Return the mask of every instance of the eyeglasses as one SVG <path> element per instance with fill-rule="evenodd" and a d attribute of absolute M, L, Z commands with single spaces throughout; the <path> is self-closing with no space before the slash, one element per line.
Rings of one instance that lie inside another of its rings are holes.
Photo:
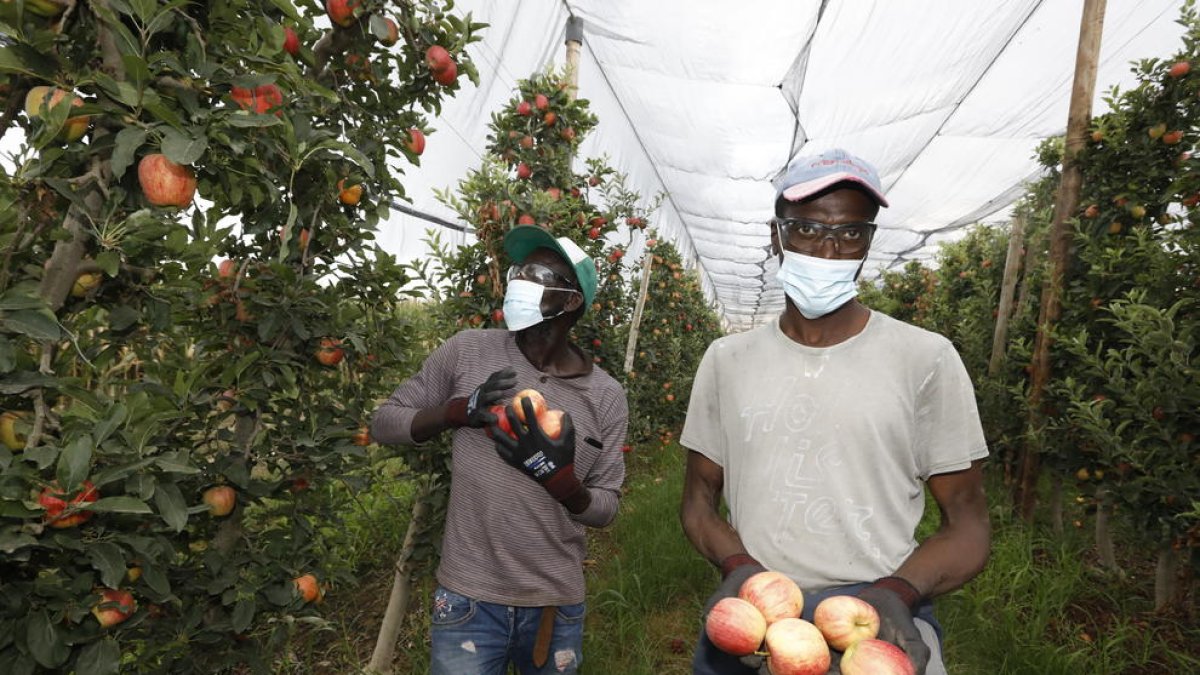
<path fill-rule="evenodd" d="M 568 279 L 558 272 L 541 263 L 524 263 L 511 265 L 507 272 L 507 281 L 511 282 L 515 279 L 522 279 L 540 284 L 548 290 L 570 291 L 579 292 Z"/>
<path fill-rule="evenodd" d="M 791 248 L 804 252 L 813 252 L 819 249 L 826 238 L 832 238 L 838 253 L 842 255 L 856 255 L 864 252 L 869 246 L 877 226 L 870 222 L 864 222 L 830 225 L 805 219 L 772 218 L 771 224 L 780 230 L 781 238 L 786 232 L 786 242 Z"/>

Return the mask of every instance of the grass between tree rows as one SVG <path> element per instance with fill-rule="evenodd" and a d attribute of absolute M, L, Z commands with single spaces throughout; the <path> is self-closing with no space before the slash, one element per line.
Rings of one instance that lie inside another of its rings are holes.
<path fill-rule="evenodd" d="M 937 612 L 945 631 L 945 657 L 949 673 L 957 675 L 1121 673 L 1135 675 L 1200 672 L 1200 631 L 1193 606 L 1187 616 L 1151 613 L 1153 562 L 1146 551 L 1124 550 L 1124 576 L 1102 570 L 1095 562 L 1087 532 L 1077 529 L 1058 537 L 1011 522 L 1007 494 L 997 482 L 990 490 L 993 530 L 992 556 L 985 571 L 963 589 L 938 599 Z M 588 612 L 582 672 L 661 675 L 689 673 L 692 648 L 698 634 L 702 604 L 717 582 L 717 573 L 693 551 L 679 527 L 677 513 L 683 475 L 683 451 L 675 445 L 629 456 L 629 475 L 617 523 L 591 537 L 588 564 Z M 374 517 L 350 530 L 381 539 L 377 547 L 361 541 L 360 585 L 334 594 L 326 605 L 327 629 L 303 631 L 279 664 L 279 673 L 353 673 L 369 659 L 392 580 L 391 567 L 408 510 L 403 498 L 377 498 L 371 502 L 398 516 Z M 428 607 L 433 581 L 427 573 L 415 589 L 393 672 L 411 674 L 428 672 Z M 920 531 L 926 534 L 936 527 L 937 508 L 930 502 Z"/>

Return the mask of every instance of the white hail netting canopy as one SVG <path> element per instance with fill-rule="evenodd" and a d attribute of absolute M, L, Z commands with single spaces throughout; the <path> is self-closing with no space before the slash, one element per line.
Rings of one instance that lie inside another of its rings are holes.
<path fill-rule="evenodd" d="M 883 210 L 865 274 L 931 258 L 940 242 L 956 239 L 972 223 L 1004 219 L 1024 182 L 1038 175 L 1033 150 L 1042 139 L 1065 132 L 1083 0 L 761 0 L 739 3 L 722 0 L 461 0 L 454 11 L 491 24 L 468 50 L 482 77 L 477 89 L 463 78 L 464 89 L 444 106 L 419 169 L 410 167 L 404 182 L 415 209 L 456 222 L 458 216 L 435 200 L 431 189 L 454 187 L 485 154 L 488 119 L 513 95 L 516 80 L 565 61 L 565 25 L 570 14 L 584 21 L 579 89 L 601 121 L 582 146 L 581 156 L 606 155 L 642 195 L 667 197 L 650 222 L 698 271 L 706 292 L 733 331 L 747 329 L 777 315 L 784 301 L 767 248 L 774 193 L 770 182 L 794 156 L 841 146 L 877 165 L 892 207 Z M 1179 0 L 1108 0 L 1094 114 L 1106 111 L 1100 97 L 1114 85 L 1127 87 L 1134 81 L 1129 63 L 1147 57 L 1167 58 L 1180 47 Z M 424 255 L 425 222 L 399 213 L 381 234 L 381 245 L 409 259 Z M 452 242 L 471 236 L 445 230 Z M 629 252 L 638 254 L 640 234 Z"/>

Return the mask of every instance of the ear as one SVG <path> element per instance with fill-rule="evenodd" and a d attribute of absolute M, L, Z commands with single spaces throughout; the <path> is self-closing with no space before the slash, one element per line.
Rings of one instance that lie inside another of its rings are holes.
<path fill-rule="evenodd" d="M 782 259 L 782 247 L 779 235 L 779 227 L 773 223 L 768 225 L 770 232 L 770 246 L 771 254 Z"/>

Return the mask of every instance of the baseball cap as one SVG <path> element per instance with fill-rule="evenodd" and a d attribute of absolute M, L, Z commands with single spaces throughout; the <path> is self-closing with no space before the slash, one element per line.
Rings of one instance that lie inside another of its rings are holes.
<path fill-rule="evenodd" d="M 776 190 L 776 201 L 781 197 L 789 201 L 800 201 L 839 182 L 852 182 L 862 186 L 881 206 L 888 207 L 888 202 L 884 196 L 880 179 L 876 169 L 869 163 L 843 149 L 832 149 L 815 156 L 799 157 L 793 159 L 783 174 L 772 182 Z"/>
<path fill-rule="evenodd" d="M 538 248 L 545 248 L 555 251 L 574 268 L 576 278 L 587 306 L 591 305 L 596 294 L 598 282 L 595 262 L 573 241 L 567 237 L 555 238 L 546 230 L 534 225 L 519 225 L 514 227 L 504 236 L 503 247 L 514 263 L 521 263 L 533 251 Z"/>

